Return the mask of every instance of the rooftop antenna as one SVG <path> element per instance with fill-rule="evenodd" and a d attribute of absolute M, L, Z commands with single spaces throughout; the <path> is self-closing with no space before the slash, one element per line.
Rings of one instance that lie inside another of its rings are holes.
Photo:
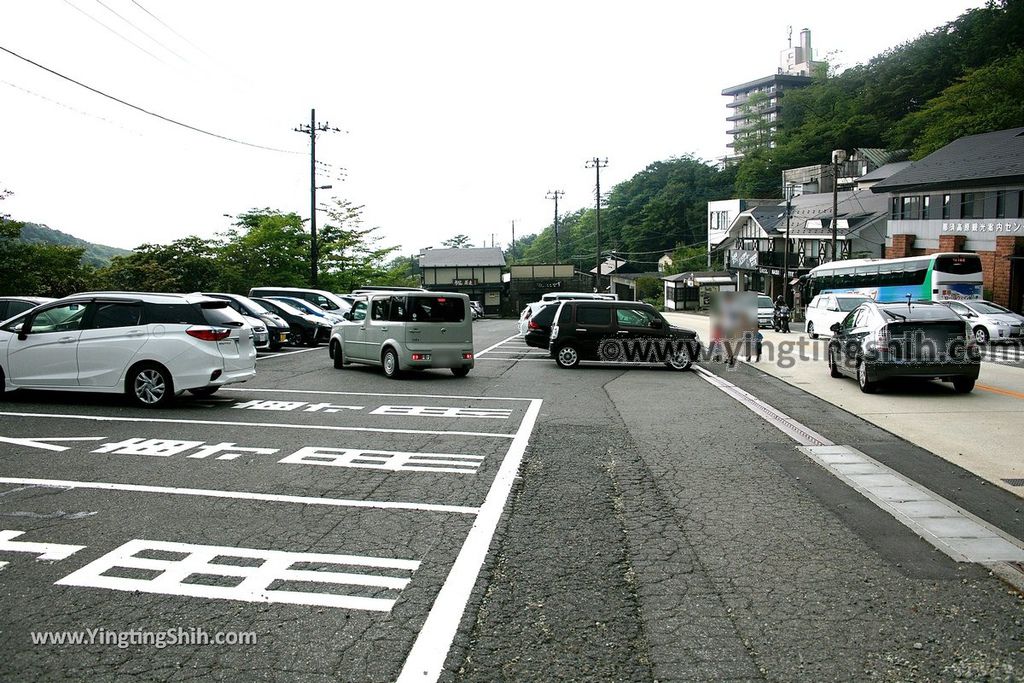
<path fill-rule="evenodd" d="M 788 25 L 787 28 L 787 32 L 788 46 L 791 50 L 792 46 L 792 36 L 793 30 L 792 25 Z"/>

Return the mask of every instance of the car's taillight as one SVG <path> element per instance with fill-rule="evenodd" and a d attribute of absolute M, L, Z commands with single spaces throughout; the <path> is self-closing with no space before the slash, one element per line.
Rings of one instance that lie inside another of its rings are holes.
<path fill-rule="evenodd" d="M 430 354 L 416 353 L 411 354 L 411 360 L 416 361 L 426 361 L 430 360 Z"/>
<path fill-rule="evenodd" d="M 190 336 L 205 341 L 217 342 L 227 338 L 230 334 L 230 330 L 220 328 L 204 327 L 190 327 L 185 332 Z"/>
<path fill-rule="evenodd" d="M 464 360 L 470 360 L 474 357 L 473 353 L 463 353 L 462 356 Z"/>
<path fill-rule="evenodd" d="M 528 324 L 528 328 L 531 329 L 535 330 L 540 329 L 540 327 L 535 321 L 531 320 L 530 320 Z"/>
<path fill-rule="evenodd" d="M 877 333 L 875 336 L 875 349 L 878 351 L 889 351 L 889 346 L 890 338 L 888 326 L 883 326 Z"/>

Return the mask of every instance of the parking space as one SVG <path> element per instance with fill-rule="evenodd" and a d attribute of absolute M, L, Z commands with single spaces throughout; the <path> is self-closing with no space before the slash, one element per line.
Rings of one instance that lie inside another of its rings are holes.
<path fill-rule="evenodd" d="M 230 387 L 207 399 L 181 399 L 171 410 L 135 410 L 112 398 L 86 402 L 65 394 L 12 394 L 0 409 L 0 585 L 11 598 L 0 626 L 0 650 L 13 653 L 7 670 L 22 678 L 51 677 L 60 671 L 110 670 L 110 647 L 79 647 L 42 664 L 25 645 L 33 632 L 129 627 L 157 630 L 191 624 L 212 632 L 256 632 L 263 666 L 294 657 L 304 662 L 296 670 L 319 672 L 326 679 L 396 680 L 435 680 L 439 675 L 494 533 L 540 409 L 541 400 L 432 393 L 305 390 L 299 375 L 283 388 Z M 190 652 L 190 666 L 199 671 L 251 673 L 255 664 L 239 652 L 214 648 Z M 144 675 L 181 665 L 179 653 L 148 650 L 120 653 L 116 673 Z M 385 389 L 400 386 L 373 375 L 356 375 Z M 284 354 L 261 356 L 282 366 L 290 362 Z"/>

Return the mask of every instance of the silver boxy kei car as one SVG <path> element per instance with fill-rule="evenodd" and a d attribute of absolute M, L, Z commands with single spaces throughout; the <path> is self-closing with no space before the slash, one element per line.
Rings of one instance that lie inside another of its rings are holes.
<path fill-rule="evenodd" d="M 357 296 L 350 311 L 344 314 L 345 321 L 333 327 L 329 349 L 335 368 L 343 368 L 352 362 L 381 366 L 388 378 L 398 378 L 403 371 L 433 368 L 449 368 L 456 377 L 464 377 L 474 366 L 472 314 L 468 295 L 459 293 L 422 291 L 418 292 L 375 292 Z"/>

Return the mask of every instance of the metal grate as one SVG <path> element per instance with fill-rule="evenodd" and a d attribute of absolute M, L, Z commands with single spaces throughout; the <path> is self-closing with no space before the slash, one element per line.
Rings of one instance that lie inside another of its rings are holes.
<path fill-rule="evenodd" d="M 1014 487 L 1024 487 L 1024 478 L 1004 478 L 1002 481 L 1007 484 Z"/>

